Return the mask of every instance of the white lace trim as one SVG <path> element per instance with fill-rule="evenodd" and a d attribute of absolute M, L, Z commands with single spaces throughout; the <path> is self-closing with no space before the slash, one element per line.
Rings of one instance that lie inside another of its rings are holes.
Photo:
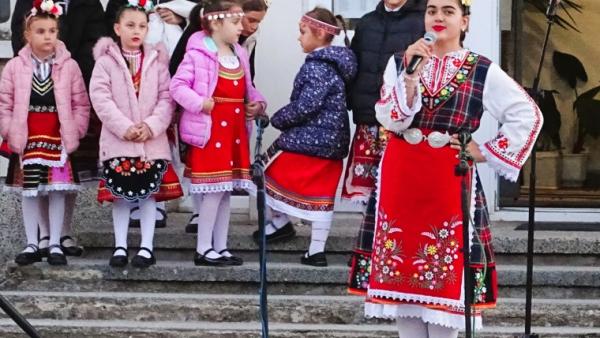
<path fill-rule="evenodd" d="M 425 323 L 437 325 L 455 329 L 465 330 L 465 322 L 464 315 L 452 313 L 441 310 L 436 310 L 417 305 L 405 304 L 379 304 L 366 302 L 364 307 L 365 311 L 365 316 L 369 318 L 382 318 L 386 319 L 407 318 L 419 318 Z M 480 331 L 483 327 L 481 313 L 475 313 L 472 319 L 475 324 L 475 328 Z"/>
<path fill-rule="evenodd" d="M 240 66 L 240 62 L 238 57 L 234 55 L 231 55 L 227 56 L 219 56 L 218 60 L 221 66 L 222 66 L 229 69 L 235 69 L 239 67 Z"/>
<path fill-rule="evenodd" d="M 428 88 L 430 92 L 435 93 L 448 84 L 454 77 L 462 65 L 462 62 L 469 51 L 466 49 L 461 49 L 456 51 L 450 52 L 440 58 L 434 55 L 424 67 L 422 74 L 422 78 L 424 85 Z M 461 62 L 459 66 L 454 63 L 457 61 Z M 437 77 L 441 74 L 441 78 Z"/>
<path fill-rule="evenodd" d="M 414 87 L 416 87 L 416 94 L 413 100 L 412 109 L 408 107 L 408 101 L 407 88 L 405 80 L 407 75 L 404 70 L 398 78 L 394 87 L 396 94 L 399 99 L 398 101 L 399 107 L 403 114 L 410 117 L 415 115 L 422 110 L 422 97 L 421 93 L 419 89 L 419 82 L 415 82 Z"/>
<path fill-rule="evenodd" d="M 516 182 L 519 176 L 520 170 L 509 165 L 505 163 L 486 148 L 484 143 L 478 147 L 486 160 L 486 163 L 497 173 L 501 176 L 512 182 Z"/>
<path fill-rule="evenodd" d="M 386 290 L 381 290 L 369 288 L 368 293 L 369 296 L 374 297 L 392 299 L 401 301 L 414 302 L 423 304 L 440 305 L 452 307 L 462 307 L 465 301 L 422 295 L 405 293 Z M 464 286 L 461 282 L 461 288 Z M 462 298 L 462 290 L 461 293 L 461 300 Z"/>
<path fill-rule="evenodd" d="M 61 153 L 61 157 L 59 161 L 45 160 L 46 159 L 37 158 L 29 159 L 22 161 L 22 167 L 25 165 L 30 165 L 37 164 L 49 167 L 55 168 L 59 168 L 64 166 L 66 162 L 68 156 L 63 146 Z"/>
<path fill-rule="evenodd" d="M 58 191 L 62 191 L 68 193 L 76 193 L 81 190 L 81 186 L 78 184 L 51 184 L 47 185 L 39 185 L 37 189 L 23 189 L 22 187 L 10 186 L 4 186 L 3 189 L 4 192 L 20 193 L 24 196 L 29 197 L 43 196 L 48 194 L 49 192 Z"/>
<path fill-rule="evenodd" d="M 333 211 L 310 211 L 294 207 L 284 202 L 277 200 L 266 194 L 266 204 L 270 207 L 276 211 L 284 213 L 291 216 L 310 221 L 332 221 L 333 217 Z"/>
<path fill-rule="evenodd" d="M 230 192 L 237 189 L 242 189 L 253 195 L 256 195 L 256 185 L 252 181 L 248 180 L 234 180 L 230 182 L 210 184 L 197 184 L 189 183 L 189 194 L 200 194 L 209 193 L 226 192 Z"/>

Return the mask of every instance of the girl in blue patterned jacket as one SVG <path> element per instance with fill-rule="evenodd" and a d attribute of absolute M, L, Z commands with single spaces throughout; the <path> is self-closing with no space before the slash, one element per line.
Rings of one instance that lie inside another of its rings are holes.
<path fill-rule="evenodd" d="M 267 152 L 266 178 L 267 204 L 270 208 L 271 214 L 266 217 L 271 220 L 266 226 L 267 241 L 271 243 L 293 237 L 296 233 L 287 215 L 312 221 L 312 235 L 309 249 L 301 258 L 302 264 L 317 266 L 327 266 L 324 250 L 332 220 L 335 196 L 343 165 L 343 160 L 348 154 L 350 135 L 349 121 L 346 103 L 346 84 L 355 76 L 357 68 L 356 58 L 351 50 L 346 47 L 330 46 L 334 37 L 342 31 L 337 25 L 337 19 L 328 9 L 316 8 L 303 16 L 300 22 L 300 35 L 299 40 L 304 52 L 309 54 L 295 79 L 290 103 L 275 113 L 271 120 L 273 126 L 280 130 L 281 134 Z M 254 240 L 259 241 L 258 231 L 254 233 Z"/>

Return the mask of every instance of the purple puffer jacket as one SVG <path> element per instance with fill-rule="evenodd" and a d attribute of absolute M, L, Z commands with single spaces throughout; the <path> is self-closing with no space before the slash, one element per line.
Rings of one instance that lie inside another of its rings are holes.
<path fill-rule="evenodd" d="M 183 142 L 200 148 L 204 147 L 210 138 L 212 121 L 211 115 L 202 111 L 203 102 L 212 96 L 217 85 L 219 65 L 216 46 L 213 40 L 203 30 L 192 35 L 188 42 L 184 58 L 171 81 L 170 87 L 171 97 L 184 109 L 179 125 L 180 136 Z M 246 102 L 261 102 L 265 103 L 265 99 L 253 86 L 251 77 L 248 54 L 239 44 L 234 44 L 234 52 L 239 58 L 245 74 L 246 90 Z"/>

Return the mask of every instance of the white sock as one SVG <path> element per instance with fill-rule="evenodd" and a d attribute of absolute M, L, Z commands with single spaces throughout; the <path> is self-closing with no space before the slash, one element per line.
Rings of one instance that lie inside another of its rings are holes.
<path fill-rule="evenodd" d="M 330 221 L 312 221 L 311 241 L 308 252 L 309 255 L 313 255 L 317 253 L 324 252 L 325 248 L 326 242 L 328 238 L 332 222 Z"/>
<path fill-rule="evenodd" d="M 231 214 L 230 209 L 231 192 L 226 192 L 221 200 L 218 208 L 213 237 L 213 245 L 214 249 L 218 254 L 222 251 L 227 249 L 228 232 Z M 224 251 L 221 255 L 228 257 L 232 256 L 228 251 Z"/>
<path fill-rule="evenodd" d="M 49 245 L 51 246 L 56 245 L 60 245 L 60 239 L 64 221 L 65 213 L 65 207 L 66 193 L 58 191 L 54 191 L 49 193 L 49 207 L 48 211 L 50 227 L 50 236 Z M 58 246 L 59 247 L 53 247 L 50 251 L 50 253 L 62 253 L 62 249 Z"/>
<path fill-rule="evenodd" d="M 218 208 L 225 193 L 221 192 L 213 193 L 202 194 L 205 196 L 200 196 L 197 194 L 193 195 L 194 201 L 196 208 L 202 216 L 198 221 L 197 246 L 196 250 L 199 254 L 203 254 L 208 250 L 212 248 L 213 236 L 216 221 L 218 212 Z M 222 256 L 213 251 L 211 251 L 205 256 L 208 258 L 215 259 Z"/>
<path fill-rule="evenodd" d="M 23 223 L 24 223 L 27 245 L 33 244 L 37 246 L 38 244 L 38 224 L 40 216 L 40 197 L 28 197 L 22 196 L 22 205 Z M 27 247 L 23 252 L 28 252 L 32 253 L 36 251 L 31 248 Z"/>
<path fill-rule="evenodd" d="M 39 238 L 49 237 L 49 217 L 48 213 L 49 207 L 49 200 L 47 195 L 45 196 L 38 196 L 37 198 L 39 202 L 39 217 L 38 221 L 39 231 Z M 38 243 L 39 248 L 47 248 L 49 245 L 49 238 L 44 240 Z"/>
<path fill-rule="evenodd" d="M 403 318 L 399 317 L 397 320 L 397 325 L 399 333 L 399 338 L 429 338 L 428 332 L 428 328 L 427 324 L 420 319 L 416 318 Z"/>
<path fill-rule="evenodd" d="M 458 336 L 458 329 L 455 329 L 433 324 L 428 324 L 428 328 L 429 338 L 457 338 Z"/>
<path fill-rule="evenodd" d="M 156 201 L 152 196 L 147 199 L 139 202 L 140 213 L 141 239 L 141 243 L 140 247 L 144 247 L 153 252 L 153 241 L 155 229 L 156 215 Z M 137 254 L 147 258 L 151 258 L 150 254 L 144 250 L 140 250 Z"/>
<path fill-rule="evenodd" d="M 115 243 L 115 247 L 119 247 L 128 248 L 127 244 L 127 240 L 129 220 L 131 204 L 126 201 L 122 199 L 116 199 L 113 203 L 112 211 L 114 231 Z M 114 252 L 114 256 L 125 256 L 126 252 L 122 250 L 118 250 Z"/>
<path fill-rule="evenodd" d="M 191 218 L 189 223 L 192 224 L 198 224 L 199 216 L 199 210 L 196 203 L 195 199 L 197 199 L 201 200 L 203 197 L 203 195 L 202 194 L 198 194 L 193 196 L 194 200 L 193 207 L 193 212 L 192 216 L 194 215 L 198 215 L 197 217 Z"/>
<path fill-rule="evenodd" d="M 267 208 L 267 223 L 265 229 L 266 235 L 270 235 L 274 233 L 288 223 L 290 220 L 287 214 L 276 211 L 270 208 Z"/>
<path fill-rule="evenodd" d="M 65 212 L 62 230 L 61 233 L 61 237 L 70 236 L 72 231 L 72 224 L 77 195 L 76 193 L 70 193 L 66 194 L 65 205 Z M 66 247 L 76 246 L 76 241 L 68 239 L 63 242 Z"/>

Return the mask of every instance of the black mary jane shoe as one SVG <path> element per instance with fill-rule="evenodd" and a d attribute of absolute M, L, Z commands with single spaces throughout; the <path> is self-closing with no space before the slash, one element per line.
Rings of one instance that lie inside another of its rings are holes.
<path fill-rule="evenodd" d="M 15 263 L 21 266 L 30 265 L 37 262 L 41 262 L 42 260 L 38 246 L 34 244 L 30 244 L 25 248 L 30 248 L 34 250 L 33 252 L 22 252 L 18 254 L 15 258 Z"/>
<path fill-rule="evenodd" d="M 167 212 L 164 210 L 160 208 L 156 208 L 156 210 L 162 214 L 163 218 L 160 220 L 157 219 L 155 222 L 155 228 L 165 228 L 167 224 Z M 141 226 L 140 219 L 134 219 L 130 217 L 129 222 L 129 227 L 132 228 L 140 228 Z M 140 209 L 136 206 L 131 209 L 131 213 Z"/>
<path fill-rule="evenodd" d="M 229 261 L 229 264 L 226 265 L 239 266 L 243 265 L 244 262 L 242 258 L 237 256 L 232 255 L 228 257 L 228 256 L 223 255 L 223 253 L 227 252 L 231 254 L 228 250 L 229 249 L 225 249 L 218 252 L 218 254 L 219 254 L 227 260 Z"/>
<path fill-rule="evenodd" d="M 217 253 L 212 248 L 207 250 L 202 254 L 196 252 L 194 258 L 194 264 L 197 266 L 223 266 L 232 265 L 229 260 L 222 256 L 218 258 L 210 258 L 205 256 L 211 251 Z"/>
<path fill-rule="evenodd" d="M 131 262 L 132 266 L 139 268 L 147 268 L 157 263 L 154 255 L 152 251 L 147 248 L 143 247 L 138 251 L 145 251 L 149 253 L 151 258 L 147 258 L 138 254 L 133 258 Z"/>
<path fill-rule="evenodd" d="M 117 247 L 113 250 L 113 257 L 112 255 L 109 261 L 109 266 L 114 267 L 120 268 L 125 267 L 128 263 L 128 254 L 129 254 L 127 249 L 123 247 Z M 118 250 L 123 250 L 125 253 L 125 255 L 114 255 Z"/>
<path fill-rule="evenodd" d="M 61 248 L 65 255 L 68 256 L 80 257 L 83 253 L 83 248 L 79 246 L 75 245 L 71 246 L 65 246 L 64 243 L 65 241 L 70 240 L 75 243 L 75 241 L 72 237 L 67 235 L 60 238 L 60 242 Z"/>
<path fill-rule="evenodd" d="M 188 233 L 193 233 L 193 234 L 197 233 L 198 229 L 198 225 L 197 223 L 193 223 L 194 219 L 199 217 L 199 215 L 197 214 L 193 214 L 190 219 L 188 223 L 185 228 L 185 232 Z"/>
<path fill-rule="evenodd" d="M 267 244 L 271 244 L 285 241 L 292 238 L 296 236 L 296 232 L 292 223 L 288 222 L 282 227 L 278 229 L 272 234 L 266 236 Z M 258 230 L 253 233 L 253 239 L 258 245 L 260 242 L 260 231 Z"/>
<path fill-rule="evenodd" d="M 54 266 L 68 265 L 67 264 L 67 259 L 65 255 L 62 251 L 61 246 L 56 244 L 54 245 L 49 246 L 48 251 L 49 249 L 49 254 L 47 260 L 48 264 Z M 60 253 L 54 252 L 53 254 L 52 249 L 56 249 L 54 248 L 61 250 L 61 252 Z"/>
<path fill-rule="evenodd" d="M 324 252 L 320 252 L 312 255 L 308 255 L 308 251 L 307 253 L 301 257 L 301 264 L 306 265 L 320 267 L 324 267 L 328 266 L 328 264 L 325 253 Z"/>
<path fill-rule="evenodd" d="M 40 247 L 40 243 L 43 241 L 48 241 L 49 243 L 50 238 L 49 236 L 45 236 L 45 237 L 40 238 L 38 242 L 38 247 L 39 253 L 42 258 L 44 258 L 48 257 L 49 251 L 47 246 L 43 248 Z"/>

